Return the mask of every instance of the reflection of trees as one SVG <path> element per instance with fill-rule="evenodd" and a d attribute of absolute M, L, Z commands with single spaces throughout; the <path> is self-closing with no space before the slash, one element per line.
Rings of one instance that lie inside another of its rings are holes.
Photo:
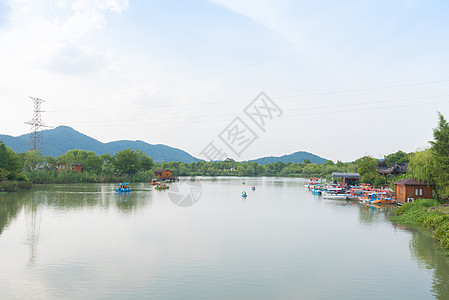
<path fill-rule="evenodd" d="M 424 264 L 427 269 L 434 269 L 432 293 L 436 296 L 436 299 L 449 299 L 449 259 L 442 255 L 441 251 L 431 237 L 423 233 L 417 232 L 413 235 L 410 245 L 411 252 L 417 259 L 420 264 Z"/>
<path fill-rule="evenodd" d="M 359 215 L 360 223 L 365 224 L 377 223 L 380 220 L 390 219 L 388 218 L 394 213 L 395 209 L 394 207 L 388 206 L 378 206 L 367 204 L 360 203 L 359 206 Z"/>
<path fill-rule="evenodd" d="M 0 196 L 0 236 L 5 228 L 9 225 L 11 221 L 15 219 L 21 210 L 25 201 L 31 193 L 29 190 L 25 192 L 21 192 L 9 193 L 10 194 Z"/>

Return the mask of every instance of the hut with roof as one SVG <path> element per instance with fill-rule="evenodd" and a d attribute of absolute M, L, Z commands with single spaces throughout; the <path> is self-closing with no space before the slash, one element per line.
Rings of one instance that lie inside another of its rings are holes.
<path fill-rule="evenodd" d="M 396 201 L 404 203 L 407 202 L 411 202 L 419 198 L 424 198 L 428 199 L 432 198 L 432 185 L 428 183 L 423 181 L 419 181 L 413 177 L 393 182 L 394 185 L 395 183 Z"/>
<path fill-rule="evenodd" d="M 392 166 L 384 167 L 376 167 L 376 171 L 380 174 L 385 176 L 385 186 L 387 186 L 387 176 L 405 174 L 407 173 L 407 167 L 408 167 L 407 163 L 400 164 L 396 163 L 395 162 Z"/>
<path fill-rule="evenodd" d="M 341 180 L 340 184 L 344 186 L 348 185 L 352 185 L 353 186 L 358 184 L 360 180 L 361 177 L 359 173 L 349 173 L 333 172 L 332 175 L 332 180 L 336 180 L 337 178 L 341 179 Z"/>
<path fill-rule="evenodd" d="M 179 181 L 179 180 L 175 175 L 174 177 L 173 171 L 166 169 L 158 169 L 154 171 L 154 175 L 160 180 L 165 181 L 171 181 L 169 182 L 175 181 Z"/>

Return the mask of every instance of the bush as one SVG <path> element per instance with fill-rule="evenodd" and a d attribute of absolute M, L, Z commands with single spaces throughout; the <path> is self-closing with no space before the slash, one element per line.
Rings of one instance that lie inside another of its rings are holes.
<path fill-rule="evenodd" d="M 27 181 L 1 181 L 0 184 L 0 191 L 13 192 L 18 191 L 22 189 L 27 189 L 31 188 L 32 185 L 31 182 Z"/>

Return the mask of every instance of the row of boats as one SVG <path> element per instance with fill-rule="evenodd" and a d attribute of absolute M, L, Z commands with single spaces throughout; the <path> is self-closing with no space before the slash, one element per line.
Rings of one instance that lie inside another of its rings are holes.
<path fill-rule="evenodd" d="M 395 204 L 397 203 L 391 191 L 387 190 L 374 188 L 368 185 L 354 186 L 340 186 L 336 184 L 327 184 L 323 179 L 312 178 L 305 184 L 305 188 L 309 189 L 314 195 L 321 195 L 325 199 L 358 201 L 370 204 Z"/>
<path fill-rule="evenodd" d="M 169 186 L 164 183 L 162 183 L 155 179 L 153 179 L 152 182 L 152 184 L 156 190 L 165 190 L 169 189 Z M 118 183 L 118 187 L 116 188 L 116 192 L 129 192 L 133 190 L 129 185 L 129 183 Z"/>

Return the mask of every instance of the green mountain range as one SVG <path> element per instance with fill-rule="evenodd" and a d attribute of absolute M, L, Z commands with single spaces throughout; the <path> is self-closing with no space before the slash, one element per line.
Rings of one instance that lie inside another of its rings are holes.
<path fill-rule="evenodd" d="M 70 150 L 77 149 L 81 150 L 92 151 L 99 155 L 107 153 L 114 155 L 121 150 L 129 148 L 141 150 L 156 162 L 168 161 L 179 161 L 189 163 L 199 160 L 183 150 L 160 144 L 154 145 L 141 141 L 135 141 L 123 140 L 104 143 L 81 133 L 67 126 L 60 126 L 53 129 L 42 131 L 44 143 L 43 151 L 44 155 L 48 155 L 54 157 L 60 156 Z M 26 152 L 29 139 L 29 134 L 25 134 L 17 137 L 13 137 L 8 135 L 0 135 L 0 137 L 6 145 L 16 152 Z"/>
<path fill-rule="evenodd" d="M 328 160 L 326 159 L 311 153 L 303 151 L 299 151 L 288 155 L 284 155 L 279 157 L 268 156 L 270 157 L 264 157 L 257 159 L 251 161 L 253 161 L 258 163 L 259 164 L 264 165 L 268 163 L 282 162 L 285 163 L 291 162 L 292 163 L 303 163 L 305 159 L 309 159 L 311 163 L 322 164 L 324 163 Z"/>
<path fill-rule="evenodd" d="M 99 155 L 107 153 L 114 155 L 121 150 L 130 148 L 133 149 L 138 149 L 144 152 L 156 162 L 163 162 L 178 161 L 187 163 L 194 162 L 199 160 L 183 150 L 160 144 L 153 145 L 139 140 L 135 141 L 125 140 L 115 141 L 107 143 L 103 143 L 93 138 L 79 132 L 67 126 L 61 126 L 51 129 L 42 131 L 44 143 L 43 151 L 44 155 L 55 157 L 59 156 L 70 150 L 78 149 L 81 150 L 92 151 Z M 270 156 L 252 160 L 260 164 L 264 165 L 268 163 L 282 162 L 303 163 L 305 159 L 309 159 L 313 163 L 321 164 L 327 161 L 326 159 L 305 151 L 300 151 L 292 154 L 276 157 Z M 5 144 L 16 152 L 26 152 L 30 134 L 26 134 L 16 137 L 0 134 L 0 138 Z"/>

